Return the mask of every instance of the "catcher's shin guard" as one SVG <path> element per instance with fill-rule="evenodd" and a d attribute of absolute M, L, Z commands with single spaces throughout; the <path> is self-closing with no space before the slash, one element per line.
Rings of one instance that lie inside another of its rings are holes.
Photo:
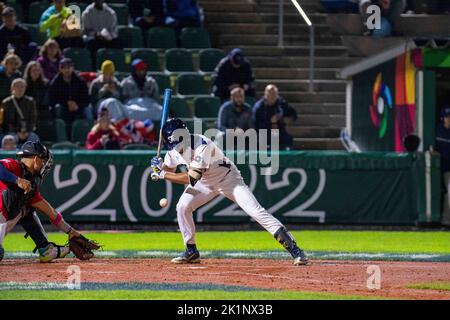
<path fill-rule="evenodd" d="M 274 236 L 279 243 L 288 251 L 295 260 L 294 259 L 294 264 L 299 265 L 303 264 L 307 264 L 308 260 L 306 256 L 303 251 L 298 247 L 294 238 L 290 232 L 284 227 L 280 227 L 276 232 Z"/>
<path fill-rule="evenodd" d="M 35 244 L 36 248 L 43 248 L 48 246 L 49 242 L 44 229 L 42 225 L 40 220 L 37 215 L 33 210 L 29 210 L 25 216 L 19 221 L 26 233 L 25 238 L 30 236 Z M 34 252 L 37 250 L 35 248 Z"/>

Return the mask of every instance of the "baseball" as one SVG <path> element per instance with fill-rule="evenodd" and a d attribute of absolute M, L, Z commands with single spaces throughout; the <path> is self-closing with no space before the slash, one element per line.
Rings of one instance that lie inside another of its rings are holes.
<path fill-rule="evenodd" d="M 163 199 L 160 199 L 159 203 L 162 208 L 163 206 L 163 208 L 167 206 L 168 202 L 169 201 L 165 198 L 161 198 Z"/>

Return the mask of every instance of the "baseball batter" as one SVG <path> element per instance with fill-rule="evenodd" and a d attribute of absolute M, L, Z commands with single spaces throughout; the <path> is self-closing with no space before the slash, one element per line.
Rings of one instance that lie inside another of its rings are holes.
<path fill-rule="evenodd" d="M 304 252 L 297 245 L 293 237 L 280 221 L 266 211 L 258 202 L 243 180 L 240 172 L 232 161 L 227 158 L 214 142 L 202 135 L 190 135 L 184 123 L 179 119 L 174 118 L 167 120 L 162 129 L 162 136 L 165 146 L 168 150 L 163 161 L 161 158 L 154 157 L 151 162 L 153 171 L 152 176 L 154 180 L 163 179 L 176 183 L 188 185 L 178 202 L 176 208 L 179 227 L 187 250 L 179 257 L 172 259 L 172 263 L 200 263 L 200 255 L 196 245 L 193 211 L 210 201 L 219 195 L 223 195 L 237 204 L 250 216 L 275 237 L 292 256 L 296 265 L 304 265 L 309 262 Z M 176 168 L 181 165 L 187 166 L 187 172 L 176 173 Z"/>
<path fill-rule="evenodd" d="M 59 246 L 48 241 L 39 219 L 36 215 L 35 210 L 37 210 L 44 214 L 57 228 L 69 235 L 69 238 L 82 236 L 77 231 L 64 221 L 61 214 L 56 211 L 42 196 L 39 191 L 42 180 L 51 168 L 53 160 L 52 153 L 43 145 L 39 142 L 32 142 L 30 141 L 25 143 L 17 154 L 20 158 L 20 162 L 14 159 L 6 159 L 0 160 L 0 261 L 4 256 L 3 241 L 6 235 L 17 223 L 21 223 L 24 228 L 34 241 L 39 252 L 39 258 L 41 262 L 49 262 L 55 259 L 65 257 L 70 251 L 68 246 Z"/>

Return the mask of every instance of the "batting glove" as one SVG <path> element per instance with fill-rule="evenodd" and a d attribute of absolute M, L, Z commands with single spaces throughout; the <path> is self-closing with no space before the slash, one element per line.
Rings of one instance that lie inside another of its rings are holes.
<path fill-rule="evenodd" d="M 153 167 L 152 168 L 151 178 L 153 181 L 157 181 L 161 179 L 164 179 L 165 173 L 165 171 L 160 169 L 160 168 L 151 166 Z"/>
<path fill-rule="evenodd" d="M 162 169 L 163 159 L 160 157 L 156 157 L 156 156 L 151 159 L 151 168 L 156 167 L 161 170 Z"/>

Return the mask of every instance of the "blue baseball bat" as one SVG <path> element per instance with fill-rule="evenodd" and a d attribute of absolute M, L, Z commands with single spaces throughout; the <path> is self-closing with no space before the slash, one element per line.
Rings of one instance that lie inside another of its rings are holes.
<path fill-rule="evenodd" d="M 163 106 L 161 122 L 160 129 L 158 146 L 157 153 L 157 157 L 161 156 L 160 155 L 161 148 L 162 142 L 162 128 L 166 121 L 167 121 L 168 115 L 169 106 L 172 90 L 168 88 L 166 88 L 164 93 Z"/>

